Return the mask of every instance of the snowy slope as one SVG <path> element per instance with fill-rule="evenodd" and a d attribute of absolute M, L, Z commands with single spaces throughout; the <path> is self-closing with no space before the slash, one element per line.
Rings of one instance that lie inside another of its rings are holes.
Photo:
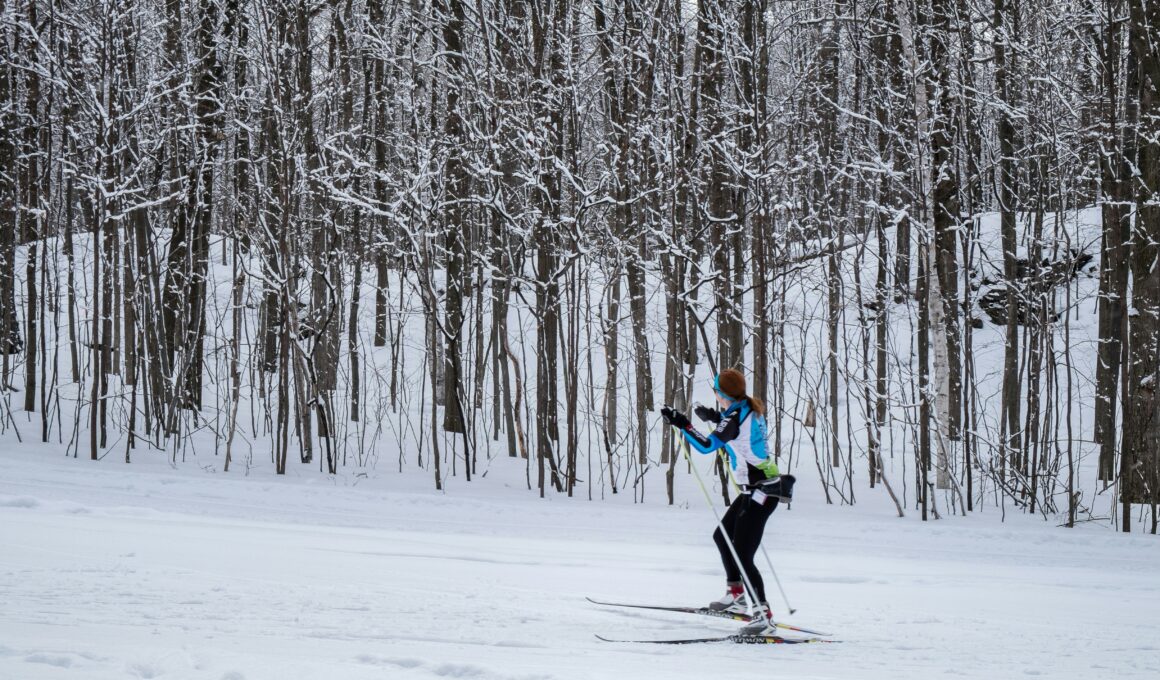
<path fill-rule="evenodd" d="M 432 491 L 426 473 L 329 479 L 295 467 L 286 478 L 224 474 L 142 460 L 130 466 L 68 459 L 34 448 L 0 451 L 0 680 L 145 678 L 235 680 L 311 678 L 654 679 L 725 677 L 842 678 L 1154 678 L 1160 676 L 1160 546 L 1151 536 L 1114 534 L 1105 528 L 1052 529 L 1036 518 L 982 514 L 927 524 L 894 519 L 888 506 L 826 507 L 816 494 L 803 494 L 790 511 L 778 509 L 765 539 L 798 614 L 782 620 L 834 631 L 842 642 L 834 645 L 654 647 L 601 643 L 592 633 L 624 637 L 681 637 L 730 632 L 736 624 L 688 616 L 602 609 L 583 601 L 586 596 L 651 603 L 703 603 L 720 594 L 722 578 L 709 535 L 713 520 L 703 503 L 637 505 L 552 497 L 543 501 L 523 492 L 523 464 L 497 458 L 486 484 L 452 482 L 449 494 Z M 696 501 L 696 490 L 685 486 L 680 496 Z"/>

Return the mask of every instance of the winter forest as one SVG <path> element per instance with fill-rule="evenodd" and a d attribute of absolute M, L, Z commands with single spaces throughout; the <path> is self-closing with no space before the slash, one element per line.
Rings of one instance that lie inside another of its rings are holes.
<path fill-rule="evenodd" d="M 0 0 L 0 680 L 609 680 L 694 680 L 772 676 L 803 680 L 1160 678 L 1160 397 L 1160 1 L 1142 0 Z"/>
<path fill-rule="evenodd" d="M 840 507 L 885 493 L 898 514 L 933 519 L 999 508 L 1067 526 L 1093 521 L 1124 531 L 1157 533 L 1160 492 L 1160 360 L 1160 4 L 1143 0 L 625 0 L 91 0 L 2 0 L 0 7 L 0 333 L 3 446 L 43 447 L 77 458 L 217 465 L 225 474 L 277 475 L 302 465 L 316 473 L 422 471 L 439 490 L 451 479 L 478 480 L 496 458 L 518 460 L 531 493 L 672 503 L 674 480 L 690 473 L 681 442 L 656 414 L 665 404 L 687 413 L 720 368 L 739 367 L 769 408 L 769 445 L 784 472 L 808 471 L 808 493 Z M 720 463 L 714 494 L 730 495 Z"/>

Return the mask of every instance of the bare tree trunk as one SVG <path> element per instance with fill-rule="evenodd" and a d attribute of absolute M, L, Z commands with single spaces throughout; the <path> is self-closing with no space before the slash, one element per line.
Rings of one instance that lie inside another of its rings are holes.
<path fill-rule="evenodd" d="M 17 158 L 19 147 L 16 132 L 19 128 L 16 118 L 18 89 L 12 78 L 13 69 L 7 64 L 1 64 L 0 69 L 0 352 L 3 356 L 3 370 L 0 374 L 0 390 L 8 390 L 9 355 L 20 352 L 24 346 L 19 329 L 15 293 L 15 284 L 18 207 L 17 185 L 19 168 Z M 0 29 L 0 37 L 6 47 L 14 42 L 9 33 L 15 26 L 15 22 L 4 21 Z"/>
<path fill-rule="evenodd" d="M 838 18 L 844 16 L 846 0 L 834 0 L 833 16 L 825 30 L 819 52 L 818 93 L 815 100 L 819 113 L 817 165 L 813 172 L 814 176 L 812 190 L 819 223 L 820 235 L 833 246 L 827 256 L 827 340 L 828 344 L 827 365 L 830 426 L 831 467 L 838 468 L 841 464 L 838 344 L 841 325 L 842 307 L 840 260 L 838 252 L 844 237 L 842 217 L 835 214 L 830 203 L 833 190 L 830 181 L 842 182 L 831 176 L 831 168 L 840 154 L 837 130 L 840 54 L 839 49 L 841 28 Z"/>
<path fill-rule="evenodd" d="M 619 446 L 619 341 L 620 293 L 621 281 L 618 273 L 613 273 L 612 283 L 608 290 L 607 316 L 604 322 L 604 342 L 607 371 L 605 394 L 603 436 L 611 471 L 612 467 L 612 451 Z"/>
<path fill-rule="evenodd" d="M 429 365 L 432 395 L 430 400 L 431 418 L 431 428 L 430 432 L 432 447 L 431 456 L 434 463 L 435 490 L 443 490 L 443 477 L 439 441 L 442 430 L 439 426 L 438 411 L 438 400 L 436 396 L 439 380 L 438 367 L 440 363 L 440 356 L 437 348 L 440 342 L 436 318 L 439 310 L 432 299 L 427 310 L 428 320 L 426 324 L 427 336 L 427 344 L 430 349 L 427 361 Z"/>
<path fill-rule="evenodd" d="M 957 116 L 951 89 L 951 0 L 933 0 L 929 42 L 929 57 L 933 66 L 932 95 L 920 116 L 929 113 L 931 166 L 925 188 L 930 191 L 929 210 L 932 241 L 927 271 L 934 273 L 927 293 L 931 326 L 934 336 L 934 356 L 935 402 L 937 418 L 937 489 L 950 489 L 950 457 L 947 450 L 952 438 L 957 438 L 961 423 L 959 351 L 958 344 L 956 236 L 959 227 L 958 178 L 953 152 L 953 133 Z"/>
<path fill-rule="evenodd" d="M 1139 181 L 1136 185 L 1137 212 L 1130 259 L 1132 279 L 1132 313 L 1128 322 L 1128 357 L 1123 444 L 1121 456 L 1120 495 L 1122 506 L 1122 531 L 1130 531 L 1131 503 L 1156 503 L 1160 496 L 1160 402 L 1157 398 L 1157 385 L 1160 378 L 1160 269 L 1156 265 L 1160 255 L 1160 135 L 1160 6 L 1141 0 L 1129 0 L 1130 20 L 1129 39 L 1138 64 L 1140 78 L 1139 123 Z"/>
<path fill-rule="evenodd" d="M 747 192 L 756 198 L 757 208 L 752 216 L 754 297 L 753 310 L 757 327 L 754 335 L 753 360 L 753 385 L 750 392 L 766 402 L 768 397 L 770 345 L 772 341 L 772 329 L 768 314 L 770 281 L 768 276 L 774 269 L 773 256 L 774 246 L 769 242 L 773 226 L 773 207 L 770 200 L 772 191 L 763 182 L 755 187 L 747 187 Z M 764 156 L 768 147 L 769 51 L 766 18 L 769 0 L 757 0 L 744 5 L 743 33 L 748 59 L 742 59 L 743 97 L 753 112 L 743 139 L 742 150 L 746 155 Z"/>
<path fill-rule="evenodd" d="M 28 121 L 24 128 L 23 144 L 25 149 L 26 165 L 24 182 L 26 214 L 23 218 L 23 242 L 28 244 L 26 263 L 26 319 L 24 409 L 29 413 L 37 410 L 36 396 L 38 387 L 37 375 L 38 343 L 38 292 L 37 281 L 39 240 L 42 236 L 42 215 L 47 214 L 42 196 L 40 161 L 43 136 L 41 126 L 47 117 L 41 113 L 40 106 L 42 94 L 40 73 L 37 68 L 29 68 L 25 78 L 26 98 L 25 115 Z M 29 26 L 38 27 L 40 23 L 37 17 L 37 2 L 28 2 L 27 19 Z M 27 47 L 27 61 L 30 66 L 37 64 L 36 43 L 30 40 Z M 0 103 L 5 100 L 0 95 Z"/>
<path fill-rule="evenodd" d="M 911 139 L 914 135 L 914 128 L 909 111 L 913 110 L 909 96 L 910 86 L 902 65 L 907 58 L 900 21 L 908 12 L 908 4 L 899 0 L 887 0 L 884 4 L 884 30 L 886 34 L 886 67 L 888 71 L 889 90 L 891 99 L 890 114 L 898 118 L 894 126 L 897 130 L 897 137 L 901 140 Z M 895 265 L 894 269 L 895 301 L 900 303 L 911 294 L 911 240 L 910 217 L 903 211 L 899 210 L 893 220 L 895 227 Z M 890 158 L 894 166 L 906 174 L 908 170 L 913 170 L 914 160 L 907 157 L 897 140 Z M 892 201 L 886 205 L 894 206 L 901 202 L 900 197 L 891 197 Z"/>
<path fill-rule="evenodd" d="M 440 0 L 438 7 L 443 19 L 442 32 L 449 75 L 446 90 L 446 116 L 443 130 L 448 153 L 444 169 L 445 179 L 442 215 L 446 255 L 446 336 L 444 378 L 446 387 L 450 392 L 447 397 L 443 426 L 447 432 L 466 433 L 466 427 L 460 396 L 463 392 L 463 378 L 459 372 L 461 357 L 460 339 L 464 323 L 464 289 L 469 286 L 470 269 L 466 264 L 465 233 L 469 227 L 463 207 L 469 188 L 469 178 L 464 168 L 461 149 L 466 142 L 461 99 L 464 85 L 463 38 L 465 11 L 463 0 Z"/>
<path fill-rule="evenodd" d="M 1099 343 L 1097 352 L 1094 438 L 1100 445 L 1098 478 L 1110 483 L 1115 477 L 1117 405 L 1123 360 L 1127 347 L 1123 341 L 1126 322 L 1124 306 L 1127 297 L 1129 272 L 1128 259 L 1131 212 L 1128 205 L 1132 198 L 1131 180 L 1135 143 L 1133 126 L 1135 121 L 1138 80 L 1135 54 L 1130 50 L 1126 57 L 1122 56 L 1123 24 L 1119 19 L 1123 4 L 1118 0 L 1105 0 L 1100 62 L 1102 93 L 1101 148 L 1100 159 L 1103 227 L 1100 246 L 1099 325 Z"/>
<path fill-rule="evenodd" d="M 1020 417 L 1021 384 L 1018 366 L 1019 349 L 1018 305 L 1020 293 L 1017 281 L 1018 271 L 1016 250 L 1015 131 L 1009 110 L 1015 104 L 1011 79 L 1013 55 L 1008 53 L 1008 45 L 1018 39 L 1011 29 L 1013 8 L 1008 9 L 1006 0 L 995 0 L 994 21 L 995 87 L 999 98 L 1003 105 L 997 112 L 999 145 L 999 194 L 1001 233 L 1007 306 L 1006 342 L 1003 369 L 1003 384 L 1001 404 L 1001 433 L 1006 433 L 1001 443 L 1005 450 L 1002 459 L 1006 465 L 1020 449 L 1022 423 Z"/>
<path fill-rule="evenodd" d="M 744 361 L 739 289 L 744 272 L 734 266 L 733 257 L 738 245 L 736 236 L 741 232 L 743 211 L 732 188 L 738 182 L 730 167 L 735 140 L 729 127 L 728 104 L 730 78 L 728 74 L 729 53 L 726 37 L 730 27 L 729 4 L 720 0 L 701 2 L 697 30 L 699 109 L 704 121 L 701 143 L 708 158 L 704 158 L 706 195 L 704 201 L 705 219 L 710 225 L 711 262 L 715 277 L 714 291 L 717 328 L 717 357 L 719 369 L 740 367 Z"/>
<path fill-rule="evenodd" d="M 875 370 L 873 416 L 868 450 L 870 487 L 874 488 L 882 468 L 881 456 L 883 433 L 887 415 L 888 341 L 889 253 L 887 226 L 895 223 L 892 211 L 880 208 L 874 218 L 876 242 L 877 240 L 875 294 L 873 307 Z M 882 24 L 876 27 L 875 37 L 871 38 L 871 51 L 879 83 L 888 88 L 891 84 L 893 72 L 900 68 L 901 48 L 896 55 L 891 48 L 898 29 L 893 25 L 891 3 L 887 1 L 883 8 Z M 878 124 L 876 142 L 879 155 L 883 159 L 893 157 L 895 144 L 888 133 L 892 106 L 884 96 L 875 99 L 875 118 Z M 878 184 L 878 202 L 883 206 L 890 207 L 894 200 L 894 187 L 891 179 L 883 176 Z"/>

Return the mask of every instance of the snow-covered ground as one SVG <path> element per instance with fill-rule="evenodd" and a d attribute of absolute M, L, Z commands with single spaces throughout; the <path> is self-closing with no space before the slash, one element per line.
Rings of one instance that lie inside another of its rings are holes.
<path fill-rule="evenodd" d="M 325 478 L 308 466 L 283 477 L 218 472 L 213 464 L 171 466 L 141 455 L 132 465 L 67 459 L 36 445 L 0 451 L 0 676 L 3 680 L 149 678 L 214 680 L 404 678 L 550 679 L 807 678 L 1160 678 L 1160 544 L 1151 536 L 1117 534 L 1100 525 L 1064 530 L 1019 513 L 1000 521 L 998 510 L 928 523 L 895 518 L 888 503 L 860 503 L 857 510 L 825 505 L 812 489 L 803 489 L 791 510 L 778 508 L 765 539 L 797 614 L 782 620 L 834 632 L 840 644 L 786 646 L 710 645 L 676 647 L 603 643 L 593 637 L 662 638 L 729 633 L 737 624 L 692 616 L 601 608 L 584 601 L 587 596 L 646 603 L 701 604 L 721 594 L 723 577 L 710 538 L 713 518 L 683 474 L 679 505 L 632 504 L 630 497 L 603 503 L 557 496 L 542 500 L 523 490 L 523 462 L 497 458 L 486 481 L 449 480 L 447 493 L 433 491 L 427 473 Z M 784 612 L 771 580 L 772 601 Z"/>

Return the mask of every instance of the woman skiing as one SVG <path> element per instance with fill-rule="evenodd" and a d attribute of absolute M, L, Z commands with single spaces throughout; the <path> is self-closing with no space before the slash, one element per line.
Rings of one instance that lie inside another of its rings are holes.
<path fill-rule="evenodd" d="M 707 437 L 696 430 L 685 415 L 668 407 L 663 408 L 661 413 L 668 423 L 678 428 L 691 446 L 701 453 L 712 453 L 722 449 L 726 452 L 733 479 L 740 492 L 727 511 L 713 535 L 725 569 L 728 590 L 725 596 L 709 604 L 710 609 L 742 614 L 748 609 L 743 575 L 748 578 L 755 606 L 753 619 L 740 632 L 747 635 L 772 635 L 776 627 L 766 598 L 763 580 L 754 563 L 766 523 L 778 503 L 778 498 L 768 495 L 769 489 L 764 486 L 779 479 L 778 467 L 766 450 L 766 428 L 763 403 L 758 399 L 747 395 L 745 378 L 738 370 L 727 369 L 714 378 L 714 389 L 721 411 L 701 406 L 695 408 L 696 415 L 704 421 L 716 423 L 714 431 Z M 732 543 L 741 565 L 732 557 L 728 542 Z M 722 536 L 722 526 L 728 536 Z"/>

